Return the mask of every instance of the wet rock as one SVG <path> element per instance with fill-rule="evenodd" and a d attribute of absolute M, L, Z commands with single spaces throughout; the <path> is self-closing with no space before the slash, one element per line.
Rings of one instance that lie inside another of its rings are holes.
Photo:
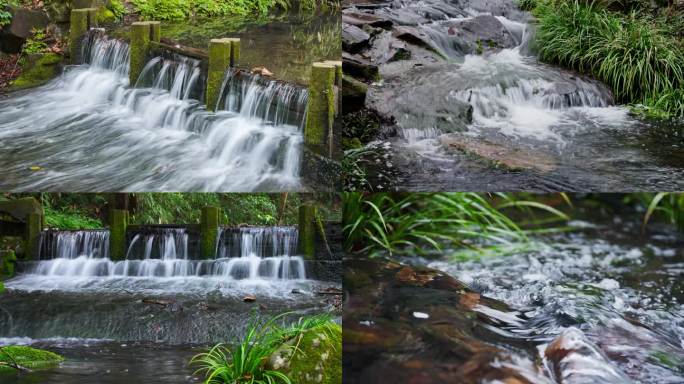
<path fill-rule="evenodd" d="M 435 28 L 442 33 L 452 46 L 456 46 L 461 53 L 466 54 L 481 54 L 488 51 L 498 51 L 502 49 L 515 47 L 518 43 L 516 39 L 502 23 L 496 17 L 489 15 L 483 15 L 470 19 L 462 20 L 444 23 Z"/>
<path fill-rule="evenodd" d="M 557 380 L 560 384 L 580 384 L 601 383 L 606 384 L 629 383 L 630 381 L 626 376 L 610 363 L 601 350 L 588 340 L 584 334 L 577 328 L 572 327 L 565 330 L 551 343 L 547 347 L 544 353 L 545 357 L 550 363 Z"/>
<path fill-rule="evenodd" d="M 393 36 L 399 39 L 401 39 L 409 43 L 417 45 L 430 50 L 438 51 L 431 39 L 427 34 L 427 33 L 415 27 L 405 26 L 394 28 L 393 32 Z"/>
<path fill-rule="evenodd" d="M 353 53 L 357 52 L 367 44 L 371 36 L 365 31 L 357 26 L 348 24 L 343 24 L 342 35 L 342 44 L 345 51 Z"/>
<path fill-rule="evenodd" d="M 408 266 L 389 261 L 345 260 L 345 288 L 349 289 L 343 315 L 344 329 L 343 339 L 345 383 L 391 382 L 396 384 L 411 383 L 431 384 L 444 383 L 479 383 L 484 382 L 531 383 L 527 377 L 508 364 L 501 364 L 511 360 L 506 353 L 485 340 L 494 335 L 479 320 L 485 315 L 472 311 L 473 304 L 476 300 L 483 305 L 490 305 L 493 301 L 489 299 L 482 299 L 463 284 L 443 273 L 429 268 Z M 505 311 L 505 304 L 497 303 Z"/>
<path fill-rule="evenodd" d="M 343 51 L 343 69 L 344 73 L 365 81 L 375 81 L 379 80 L 379 70 L 378 66 L 362 58 L 357 55 L 353 55 Z"/>
<path fill-rule="evenodd" d="M 577 85 L 569 82 L 555 82 L 550 88 L 545 91 L 547 95 L 548 94 L 567 95 L 577 93 L 578 89 Z"/>
<path fill-rule="evenodd" d="M 393 25 L 392 21 L 377 15 L 357 11 L 356 9 L 345 9 L 342 13 L 342 19 L 343 23 L 357 26 L 358 27 L 362 27 L 367 25 L 380 28 L 387 29 Z"/>
<path fill-rule="evenodd" d="M 252 302 L 256 301 L 256 297 L 252 295 L 247 295 L 249 296 L 245 296 L 243 299 L 244 302 Z"/>
<path fill-rule="evenodd" d="M 43 10 L 36 10 L 15 6 L 11 6 L 7 9 L 12 15 L 11 23 L 3 28 L 0 37 L 0 50 L 7 53 L 16 53 L 20 52 L 22 46 L 28 37 L 32 36 L 32 29 L 43 29 L 48 25 L 49 21 L 48 15 Z"/>
<path fill-rule="evenodd" d="M 538 151 L 533 152 L 519 148 L 511 147 L 509 143 L 503 144 L 493 143 L 481 138 L 473 138 L 460 135 L 443 135 L 440 138 L 440 143 L 448 149 L 460 151 L 476 156 L 494 164 L 495 166 L 504 168 L 513 171 L 532 170 L 544 173 L 548 173 L 554 171 L 557 166 L 555 159 Z"/>

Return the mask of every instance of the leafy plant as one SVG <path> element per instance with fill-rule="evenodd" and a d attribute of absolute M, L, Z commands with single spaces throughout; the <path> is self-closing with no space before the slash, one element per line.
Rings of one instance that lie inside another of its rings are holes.
<path fill-rule="evenodd" d="M 291 313 L 285 313 L 266 320 L 260 320 L 253 316 L 248 326 L 244 337 L 231 346 L 223 344 L 218 344 L 205 353 L 197 354 L 190 362 L 202 366 L 196 371 L 205 375 L 205 384 L 239 384 L 243 383 L 258 384 L 292 384 L 291 380 L 283 373 L 265 368 L 265 363 L 268 358 L 287 341 L 296 338 L 311 329 L 330 323 L 330 316 L 326 314 L 300 318 L 298 322 L 290 326 L 284 327 L 278 323 Z M 297 348 L 296 343 L 293 348 Z"/>
<path fill-rule="evenodd" d="M 65 230 L 90 229 L 94 229 L 103 228 L 103 224 L 100 220 L 89 217 L 82 213 L 76 212 L 69 212 L 57 211 L 50 207 L 46 207 L 44 210 L 45 216 L 45 222 L 48 227 L 57 228 Z"/>
<path fill-rule="evenodd" d="M 625 14 L 608 9 L 614 2 L 567 0 L 539 0 L 534 12 L 538 19 L 537 45 L 542 60 L 590 74 L 607 83 L 611 88 L 617 100 L 628 103 L 641 104 L 654 109 L 662 109 L 665 115 L 684 117 L 684 99 L 678 98 L 684 88 L 684 48 L 680 40 L 672 36 L 672 32 L 667 20 L 654 17 L 634 8 Z"/>
<path fill-rule="evenodd" d="M 672 224 L 676 226 L 680 231 L 684 231 L 684 193 L 667 193 L 663 192 L 655 195 L 648 204 L 646 213 L 643 220 L 643 226 L 645 227 L 649 222 L 653 216 L 659 214 Z"/>
<path fill-rule="evenodd" d="M 108 9 L 113 13 L 117 20 L 120 20 L 127 12 L 122 0 L 110 0 L 108 5 L 107 6 Z"/>
<path fill-rule="evenodd" d="M 346 246 L 349 251 L 368 253 L 371 257 L 386 253 L 390 255 L 416 254 L 428 256 L 436 252 L 442 252 L 445 247 L 453 247 L 466 248 L 479 253 L 501 250 L 515 244 L 525 244 L 529 242 L 526 232 L 502 211 L 512 208 L 518 210 L 541 210 L 557 218 L 567 219 L 566 215 L 552 207 L 532 200 L 521 200 L 507 194 L 495 195 L 501 203 L 493 205 L 494 200 L 477 193 L 448 193 L 374 194 L 366 196 L 358 193 L 346 193 L 345 197 L 344 218 L 344 230 L 347 239 Z"/>
<path fill-rule="evenodd" d="M 34 29 L 32 31 L 32 36 L 27 39 L 22 49 L 23 53 L 28 54 L 41 53 L 45 51 L 49 46 L 44 42 L 46 36 L 45 30 Z"/>

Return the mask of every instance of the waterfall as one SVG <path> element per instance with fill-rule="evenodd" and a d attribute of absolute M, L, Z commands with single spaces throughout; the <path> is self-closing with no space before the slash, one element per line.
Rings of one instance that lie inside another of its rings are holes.
<path fill-rule="evenodd" d="M 69 66 L 61 77 L 24 95 L 0 100 L 0 139 L 5 145 L 22 151 L 20 155 L 0 158 L 0 166 L 6 174 L 0 185 L 8 190 L 62 190 L 68 185 L 71 191 L 113 190 L 146 191 L 276 191 L 297 189 L 300 185 L 300 168 L 303 136 L 301 127 L 306 106 L 306 91 L 294 86 L 244 75 L 245 80 L 227 82 L 226 90 L 240 85 L 240 91 L 226 93 L 237 105 L 215 113 L 207 111 L 202 102 L 205 75 L 199 61 L 174 54 L 151 58 L 146 64 L 135 87 L 130 87 L 128 75 L 129 47 L 127 43 L 105 36 L 101 31 L 91 30 L 83 40 L 83 65 Z M 27 178 L 24 171 L 29 164 L 50 164 L 49 173 Z"/>
<path fill-rule="evenodd" d="M 303 257 L 293 255 L 297 244 L 297 229 L 293 227 L 264 227 L 260 228 L 220 228 L 218 253 L 213 260 L 195 260 L 189 252 L 189 235 L 185 228 L 162 228 L 153 233 L 136 233 L 129 244 L 125 260 L 111 260 L 108 253 L 109 241 L 109 231 L 45 231 L 41 239 L 43 257 L 30 270 L 30 274 L 52 277 L 83 278 L 109 277 L 116 278 L 213 278 L 225 281 L 236 280 L 304 280 L 306 276 Z"/>
<path fill-rule="evenodd" d="M 226 73 L 222 85 L 218 104 L 223 110 L 237 112 L 246 117 L 252 117 L 271 122 L 276 125 L 291 124 L 303 128 L 306 112 L 308 93 L 305 88 L 273 80 L 268 80 L 259 75 L 249 74 L 241 70 L 229 69 Z"/>

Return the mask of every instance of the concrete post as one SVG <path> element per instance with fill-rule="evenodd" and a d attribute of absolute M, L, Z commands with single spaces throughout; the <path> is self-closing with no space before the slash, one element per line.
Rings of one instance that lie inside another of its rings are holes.
<path fill-rule="evenodd" d="M 81 62 L 82 39 L 89 29 L 97 26 L 96 8 L 83 8 L 79 9 L 72 9 L 70 16 L 70 29 L 69 33 L 70 47 L 70 54 L 72 63 L 77 64 Z"/>
<path fill-rule="evenodd" d="M 206 259 L 211 259 L 215 258 L 216 246 L 218 239 L 219 216 L 220 210 L 218 207 L 207 206 L 202 208 L 201 223 L 200 222 L 201 240 L 200 246 L 201 258 Z"/>
<path fill-rule="evenodd" d="M 131 24 L 130 43 L 130 57 L 129 80 L 130 85 L 134 87 L 146 64 L 150 49 L 150 41 L 159 42 L 161 33 L 160 22 L 154 21 L 148 21 L 144 22 L 135 22 Z"/>
<path fill-rule="evenodd" d="M 329 148 L 326 143 L 331 137 L 336 108 L 335 85 L 337 69 L 335 65 L 327 62 L 320 62 L 312 64 L 311 73 L 311 77 L 309 85 L 308 103 L 308 107 L 304 132 L 305 143 L 312 151 L 321 155 L 331 156 Z"/>
<path fill-rule="evenodd" d="M 298 228 L 298 245 L 299 253 L 306 259 L 311 260 L 315 258 L 315 248 L 316 226 L 315 220 L 316 214 L 316 207 L 312 205 L 300 205 L 299 209 Z"/>
<path fill-rule="evenodd" d="M 110 258 L 113 260 L 123 260 L 126 255 L 126 234 L 128 222 L 128 211 L 120 209 L 112 209 L 110 212 L 110 226 L 109 224 L 110 236 L 109 242 L 110 248 Z"/>
<path fill-rule="evenodd" d="M 26 215 L 25 230 L 25 257 L 28 259 L 37 259 L 39 255 L 37 254 L 39 249 L 39 240 L 43 225 L 43 216 L 38 213 L 30 213 Z"/>
<path fill-rule="evenodd" d="M 221 87 L 226 69 L 230 67 L 236 67 L 239 60 L 240 52 L 240 39 L 234 38 L 224 38 L 220 39 L 211 39 L 209 45 L 209 57 L 205 101 L 208 110 L 215 111 L 220 97 Z"/>

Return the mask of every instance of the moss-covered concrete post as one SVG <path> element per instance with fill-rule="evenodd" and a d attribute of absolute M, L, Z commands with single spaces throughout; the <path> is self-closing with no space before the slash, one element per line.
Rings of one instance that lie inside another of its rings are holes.
<path fill-rule="evenodd" d="M 130 57 L 129 82 L 131 86 L 135 85 L 146 64 L 150 49 L 150 41 L 160 42 L 161 30 L 160 23 L 155 21 L 147 21 L 145 22 L 135 22 L 131 24 L 130 41 Z"/>
<path fill-rule="evenodd" d="M 128 211 L 120 209 L 111 209 L 110 214 L 110 226 L 109 224 L 110 236 L 109 242 L 110 248 L 110 258 L 113 260 L 123 260 L 126 255 L 126 235 L 128 220 Z"/>
<path fill-rule="evenodd" d="M 298 228 L 298 245 L 299 253 L 305 258 L 310 260 L 315 258 L 315 248 L 316 226 L 315 220 L 316 214 L 316 206 L 304 204 L 299 207 Z"/>
<path fill-rule="evenodd" d="M 304 135 L 305 143 L 313 152 L 323 155 L 330 155 L 329 150 L 325 144 L 332 133 L 332 126 L 334 121 L 336 108 L 335 91 L 336 65 L 325 62 L 321 62 L 312 64 L 311 73 L 311 77 L 309 85 L 308 105 Z"/>
<path fill-rule="evenodd" d="M 40 232 L 42 231 L 43 223 L 43 216 L 39 213 L 30 213 L 26 215 L 25 230 L 25 258 L 32 259 L 38 258 Z"/>
<path fill-rule="evenodd" d="M 211 259 L 215 258 L 216 246 L 218 239 L 219 215 L 220 211 L 219 207 L 207 206 L 202 208 L 200 231 L 201 240 L 200 247 L 201 257 L 204 259 Z"/>
<path fill-rule="evenodd" d="M 234 38 L 223 38 L 221 39 L 211 39 L 209 45 L 209 55 L 205 102 L 208 110 L 215 111 L 220 97 L 221 86 L 223 82 L 224 75 L 227 68 L 237 66 L 240 54 L 240 39 Z"/>
<path fill-rule="evenodd" d="M 79 9 L 72 9 L 70 16 L 70 27 L 69 36 L 71 61 L 75 64 L 80 63 L 82 46 L 82 39 L 89 29 L 97 26 L 97 19 L 96 15 L 97 9 L 93 8 L 83 8 Z"/>

